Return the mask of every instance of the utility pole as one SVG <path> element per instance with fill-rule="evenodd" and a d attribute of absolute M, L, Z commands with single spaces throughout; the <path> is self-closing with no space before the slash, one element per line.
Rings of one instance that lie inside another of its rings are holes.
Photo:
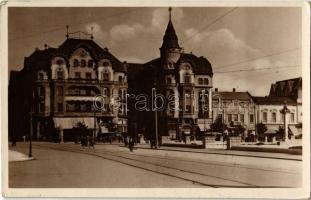
<path fill-rule="evenodd" d="M 158 119 L 157 114 L 157 101 L 154 101 L 156 102 L 152 102 L 156 104 L 155 107 L 155 149 L 158 149 L 158 121 L 157 117 Z M 155 86 L 154 90 L 156 95 L 157 79 L 156 67 L 154 72 L 155 74 L 154 79 L 155 77 L 154 82 L 154 88 Z"/>
<path fill-rule="evenodd" d="M 32 92 L 31 104 L 30 107 L 31 105 L 30 110 L 30 127 L 29 142 L 30 142 L 29 145 L 29 152 L 28 157 L 32 157 L 32 143 L 33 127 L 33 122 L 32 118 L 34 107 L 34 92 L 33 88 L 31 88 Z"/>

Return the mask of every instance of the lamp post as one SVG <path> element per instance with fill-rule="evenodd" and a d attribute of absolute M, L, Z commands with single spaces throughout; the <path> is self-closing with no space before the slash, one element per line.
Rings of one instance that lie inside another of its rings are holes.
<path fill-rule="evenodd" d="M 282 110 L 281 111 L 281 112 L 284 116 L 283 115 L 284 119 L 284 127 L 285 139 L 285 143 L 288 142 L 288 126 L 287 113 L 290 113 L 290 110 L 287 108 L 286 101 L 285 104 Z"/>

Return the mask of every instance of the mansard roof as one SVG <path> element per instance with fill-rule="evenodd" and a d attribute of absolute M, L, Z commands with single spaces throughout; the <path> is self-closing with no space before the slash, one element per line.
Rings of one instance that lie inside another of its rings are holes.
<path fill-rule="evenodd" d="M 298 78 L 290 79 L 279 81 L 275 82 L 277 83 L 271 84 L 271 86 L 269 96 L 282 97 L 290 97 L 296 99 L 298 96 L 298 90 L 301 90 L 302 88 L 302 78 L 300 77 Z"/>
<path fill-rule="evenodd" d="M 182 53 L 178 61 L 178 63 L 184 62 L 188 62 L 192 65 L 193 69 L 196 74 L 207 74 L 212 75 L 213 73 L 211 63 L 204 57 L 198 57 L 193 54 L 183 53 Z"/>
<path fill-rule="evenodd" d="M 92 57 L 96 61 L 103 59 L 109 59 L 112 64 L 113 70 L 121 72 L 127 72 L 127 64 L 123 63 L 110 53 L 106 48 L 104 49 L 102 48 L 92 40 L 84 39 L 77 39 L 69 38 L 64 41 L 58 48 L 49 48 L 42 50 L 37 50 L 27 58 L 25 60 L 25 66 L 29 66 L 33 69 L 43 68 L 44 69 L 50 67 L 50 61 L 53 57 L 57 56 L 61 56 L 66 59 L 70 58 L 72 53 L 79 48 L 84 48 L 89 51 Z"/>
<path fill-rule="evenodd" d="M 197 74 L 202 74 L 213 75 L 212 67 L 210 62 L 204 57 L 198 57 L 192 54 L 185 53 L 181 53 L 181 55 L 179 59 L 176 64 L 176 69 L 178 69 L 178 67 L 181 63 L 185 62 L 190 63 L 193 68 L 194 73 Z M 161 66 L 161 58 L 157 58 L 157 59 L 152 60 L 144 64 L 147 68 L 148 67 L 152 66 L 160 68 Z"/>

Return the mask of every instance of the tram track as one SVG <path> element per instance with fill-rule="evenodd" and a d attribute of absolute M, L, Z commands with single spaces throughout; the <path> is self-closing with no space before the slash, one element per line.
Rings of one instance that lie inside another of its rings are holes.
<path fill-rule="evenodd" d="M 65 146 L 58 147 L 50 145 L 43 145 L 35 144 L 41 148 L 50 149 L 61 151 L 65 151 L 84 154 L 98 157 L 104 159 L 109 160 L 127 165 L 133 167 L 172 177 L 192 182 L 192 183 L 207 187 L 211 187 L 215 188 L 222 187 L 241 187 L 256 188 L 261 186 L 256 185 L 241 181 L 226 178 L 200 172 L 191 171 L 177 166 L 170 166 L 163 164 L 156 163 L 152 161 L 148 160 L 142 160 L 136 157 L 147 157 L 142 155 L 130 154 L 125 152 L 117 151 L 119 152 L 105 151 L 101 151 L 94 149 L 90 148 L 77 148 Z M 159 159 L 166 159 L 164 158 L 159 158 L 159 156 L 148 156 L 149 157 Z M 222 184 L 215 184 L 216 182 Z M 269 185 L 264 187 L 270 187 Z"/>

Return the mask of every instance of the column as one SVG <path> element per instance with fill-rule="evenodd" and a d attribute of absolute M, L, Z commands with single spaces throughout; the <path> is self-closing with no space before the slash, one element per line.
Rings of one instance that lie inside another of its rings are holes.
<path fill-rule="evenodd" d="M 209 93 L 208 98 L 209 112 L 209 118 L 213 117 L 212 116 L 212 88 L 209 88 L 208 95 Z"/>

